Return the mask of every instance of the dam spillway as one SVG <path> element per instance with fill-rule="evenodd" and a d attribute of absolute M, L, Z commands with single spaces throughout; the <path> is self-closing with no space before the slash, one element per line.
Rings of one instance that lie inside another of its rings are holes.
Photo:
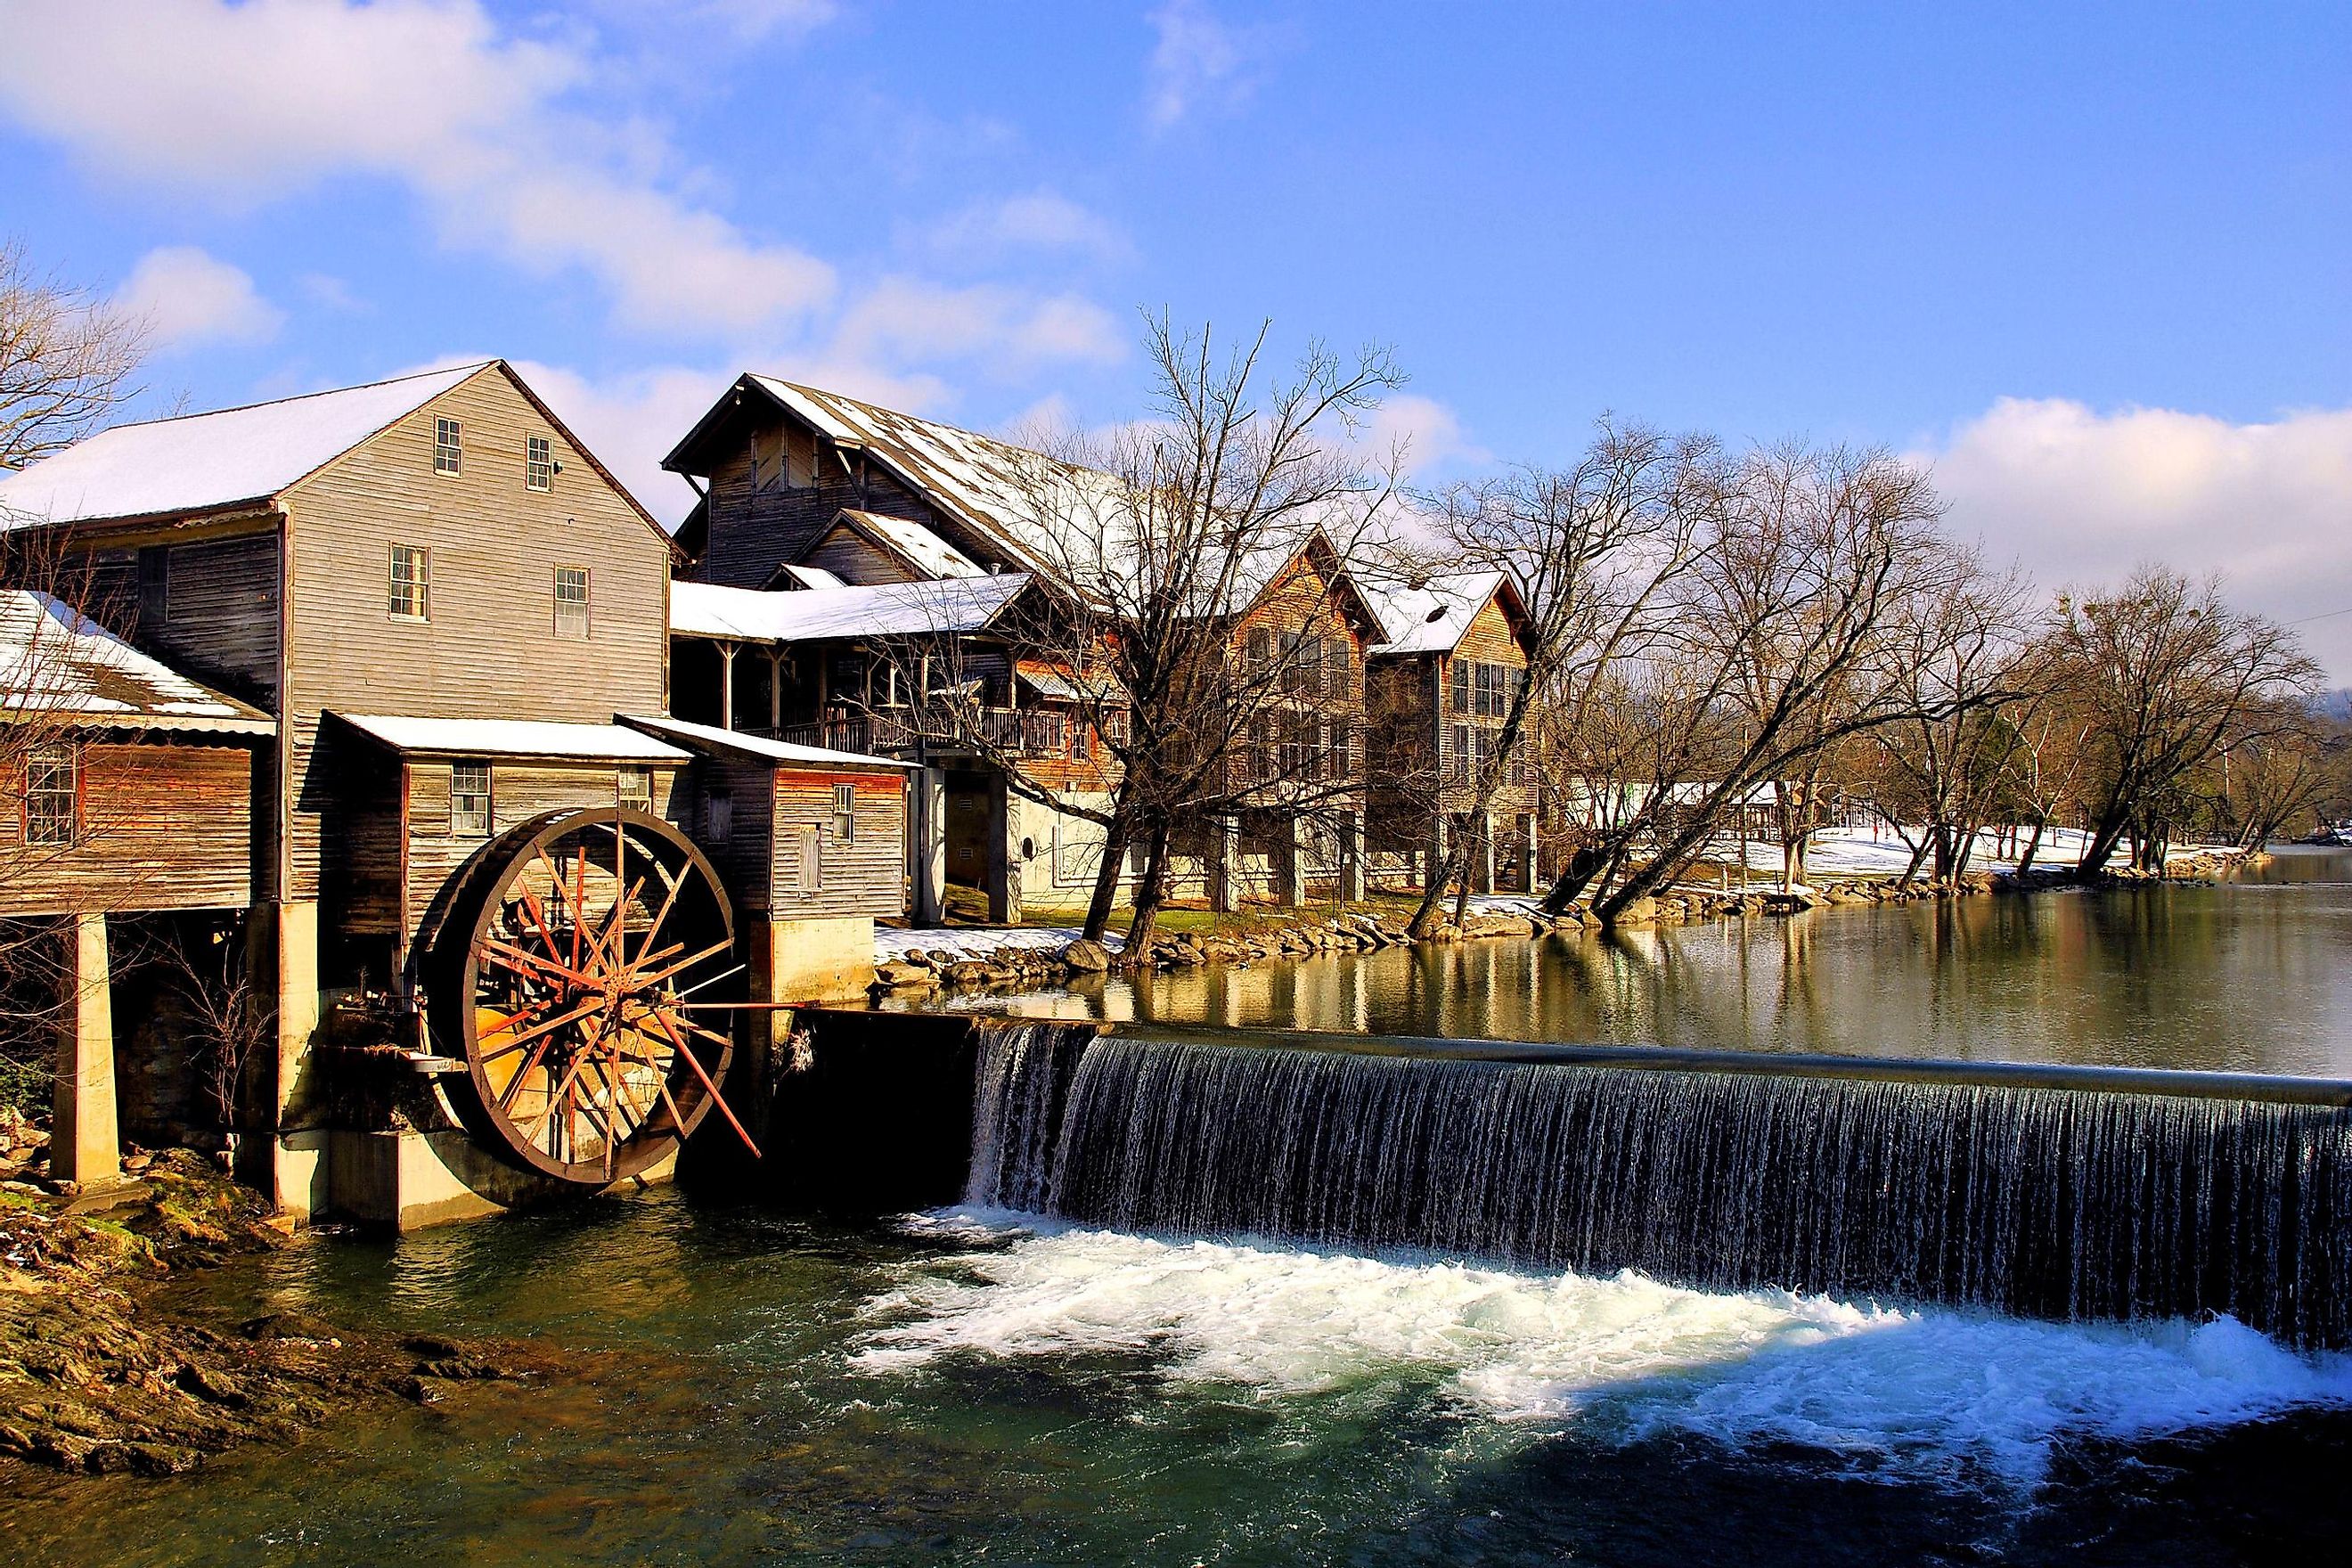
<path fill-rule="evenodd" d="M 1354 1248 L 1424 1250 L 1595 1275 L 1630 1269 L 1677 1285 L 1935 1303 L 2066 1321 L 2231 1317 L 2301 1347 L 2352 1344 L 2352 1113 L 2327 1085 L 2301 1099 L 2280 1080 L 2113 1072 L 2061 1082 L 2045 1074 L 1854 1063 L 1846 1076 L 1811 1058 L 1778 1071 L 1769 1058 L 1722 1071 L 1685 1052 L 1653 1068 L 1580 1059 L 1574 1050 L 1467 1047 L 1419 1056 L 1406 1041 L 1316 1050 L 1102 1034 L 1092 1025 L 1011 1022 L 981 1028 L 967 1202 L 1117 1228 L 1204 1236 L 1254 1235 Z"/>

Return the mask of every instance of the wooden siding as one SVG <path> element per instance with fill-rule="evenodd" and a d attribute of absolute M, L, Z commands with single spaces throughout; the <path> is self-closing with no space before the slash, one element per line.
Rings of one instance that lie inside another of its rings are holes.
<path fill-rule="evenodd" d="M 425 405 L 289 492 L 285 710 L 289 813 L 283 878 L 287 897 L 310 899 L 320 889 L 321 825 L 335 786 L 331 773 L 315 768 L 320 713 L 330 709 L 417 715 L 608 722 L 615 711 L 660 711 L 665 697 L 668 550 L 665 542 L 494 365 Z M 389 549 L 396 542 L 431 550 L 430 620 L 404 622 L 388 615 Z M 590 637 L 557 637 L 553 631 L 553 568 L 584 564 L 592 570 Z M 525 440 L 543 436 L 562 469 L 549 493 L 525 488 Z M 463 473 L 436 474 L 431 455 L 436 418 L 462 421 Z"/>
<path fill-rule="evenodd" d="M 141 607 L 139 643 L 184 673 L 274 711 L 276 706 L 280 642 L 281 551 L 279 534 L 276 530 L 215 542 L 147 547 L 140 555 L 159 557 L 161 568 L 145 574 L 159 586 L 161 605 Z"/>
<path fill-rule="evenodd" d="M 864 510 L 924 524 L 981 565 L 1020 566 L 993 540 L 976 534 L 954 517 L 860 454 L 845 455 L 829 442 L 815 439 L 807 426 L 770 405 L 738 419 L 711 437 L 711 447 L 722 453 L 709 472 L 706 542 L 694 574 L 698 581 L 751 588 L 766 587 L 782 564 L 797 561 L 844 510 Z M 769 455 L 780 428 L 794 451 L 792 479 L 805 481 L 799 453 L 814 447 L 816 483 L 754 483 L 772 471 L 772 458 L 755 465 L 755 451 Z"/>
<path fill-rule="evenodd" d="M 782 772 L 775 776 L 773 841 L 775 845 L 773 918 L 903 914 L 905 908 L 905 785 L 899 776 Z M 839 845 L 832 828 L 834 785 L 847 783 L 855 787 L 854 844 Z M 820 830 L 820 889 L 814 893 L 802 892 L 802 827 L 814 825 Z"/>
<path fill-rule="evenodd" d="M 774 770 L 765 764 L 732 756 L 705 756 L 693 764 L 686 786 L 677 790 L 667 816 L 708 855 L 740 911 L 764 911 L 770 905 L 774 870 L 772 789 Z M 731 797 L 730 831 L 722 840 L 709 832 L 709 797 L 723 791 Z"/>
<path fill-rule="evenodd" d="M 845 525 L 836 526 L 824 535 L 804 563 L 835 573 L 851 586 L 912 581 L 916 575 L 891 555 L 858 535 Z"/>
<path fill-rule="evenodd" d="M 81 837 L 70 847 L 31 846 L 25 843 L 22 773 L 7 781 L 5 808 L 0 808 L 0 919 L 69 913 L 244 908 L 254 900 L 251 815 L 256 755 L 249 745 L 92 741 L 81 746 Z"/>

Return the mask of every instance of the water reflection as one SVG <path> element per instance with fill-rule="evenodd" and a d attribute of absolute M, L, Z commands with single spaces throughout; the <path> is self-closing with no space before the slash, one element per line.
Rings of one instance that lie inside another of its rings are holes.
<path fill-rule="evenodd" d="M 1426 1035 L 2258 1071 L 2352 1077 L 2352 855 L 2284 854 L 2246 885 L 2076 892 L 1818 910 L 1806 915 L 1548 939 L 1435 945 L 1233 968 L 1211 965 L 977 1005 L 1044 1016 Z"/>

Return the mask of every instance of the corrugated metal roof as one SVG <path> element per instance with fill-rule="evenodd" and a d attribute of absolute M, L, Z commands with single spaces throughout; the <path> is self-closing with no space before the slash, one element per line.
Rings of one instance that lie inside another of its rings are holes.
<path fill-rule="evenodd" d="M 616 714 L 617 721 L 687 745 L 718 747 L 773 763 L 778 766 L 822 769 L 845 767 L 889 769 L 902 771 L 920 767 L 921 763 L 793 743 L 666 717 Z"/>
<path fill-rule="evenodd" d="M 822 589 L 761 591 L 689 583 L 673 584 L 669 622 L 673 635 L 773 644 L 866 637 L 969 632 L 985 629 L 1031 583 L 1026 574 L 1008 574 L 989 576 Z"/>
<path fill-rule="evenodd" d="M 337 710 L 335 718 L 400 752 L 682 764 L 692 754 L 624 724 L 359 714 Z"/>
<path fill-rule="evenodd" d="M 482 362 L 387 381 L 209 413 L 109 428 L 0 481 L 0 526 L 13 527 L 190 512 L 267 500 L 494 362 Z"/>
<path fill-rule="evenodd" d="M 50 595 L 26 590 L 0 590 L 0 720 L 28 720 L 37 717 L 100 725 L 195 732 L 274 734 L 277 722 L 264 711 L 183 676 Z"/>

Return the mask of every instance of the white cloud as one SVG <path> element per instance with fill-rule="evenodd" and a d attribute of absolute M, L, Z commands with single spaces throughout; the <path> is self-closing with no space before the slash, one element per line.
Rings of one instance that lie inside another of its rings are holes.
<path fill-rule="evenodd" d="M 933 230 L 929 239 L 934 250 L 961 259 L 988 258 L 1018 249 L 1057 249 L 1079 251 L 1111 259 L 1122 258 L 1131 251 L 1128 238 L 1116 226 L 1082 205 L 1050 190 L 1042 190 L 970 206 L 950 216 Z"/>
<path fill-rule="evenodd" d="M 832 268 L 793 247 L 758 240 L 647 174 L 675 161 L 663 141 L 638 123 L 617 130 L 570 106 L 571 94 L 593 81 L 600 63 L 577 46 L 505 37 L 475 0 L 254 0 L 235 6 L 221 0 L 14 0 L 6 17 L 14 57 L 37 68 L 0 72 L 0 108 L 108 174 L 222 200 L 256 203 L 336 176 L 392 178 L 421 197 L 448 238 L 541 273 L 578 268 L 604 287 L 619 324 L 646 330 L 719 333 L 799 318 L 826 303 L 835 288 Z"/>
<path fill-rule="evenodd" d="M 113 299 L 119 308 L 147 321 L 153 347 L 173 351 L 203 343 L 257 343 L 275 336 L 284 315 L 257 293 L 249 274 L 194 247 L 166 247 L 151 251 L 140 259 Z"/>
<path fill-rule="evenodd" d="M 1215 16 L 1201 0 L 1170 0 L 1149 16 L 1158 37 L 1147 67 L 1146 112 L 1153 126 L 1170 128 L 1201 108 L 1237 108 L 1256 89 L 1258 67 L 1275 35 L 1269 28 L 1236 26 Z"/>
<path fill-rule="evenodd" d="M 836 19 L 841 11 L 836 0 L 672 0 L 675 6 L 688 15 L 720 23 L 740 39 L 753 42 L 778 33 L 792 37 L 803 36 Z"/>
<path fill-rule="evenodd" d="M 2048 587 L 2110 584 L 2141 562 L 2158 561 L 2193 574 L 2222 571 L 2235 603 L 2293 622 L 2352 605 L 2352 410 L 2292 412 L 2268 422 L 2241 424 L 2175 410 L 2131 407 L 2104 414 L 2070 400 L 2006 398 L 1912 455 L 1931 464 L 1956 531 L 1982 537 L 1997 560 L 2015 557 Z M 2352 615 L 2297 627 L 2336 681 L 2352 680 Z"/>
<path fill-rule="evenodd" d="M 1364 423 L 1358 443 L 1376 460 L 1385 460 L 1391 451 L 1401 451 L 1403 472 L 1409 479 L 1423 480 L 1447 464 L 1481 464 L 1492 461 L 1492 453 L 1466 437 L 1457 415 L 1448 406 L 1433 399 L 1413 394 L 1393 394 L 1385 397 Z"/>
<path fill-rule="evenodd" d="M 886 278 L 849 308 L 840 325 L 832 351 L 839 357 L 887 363 L 923 359 L 992 360 L 1011 369 L 1046 361 L 1115 362 L 1125 353 L 1126 341 L 1112 315 L 1089 300 L 1067 294 L 1041 298 L 995 284 L 948 289 L 908 277 Z"/>

